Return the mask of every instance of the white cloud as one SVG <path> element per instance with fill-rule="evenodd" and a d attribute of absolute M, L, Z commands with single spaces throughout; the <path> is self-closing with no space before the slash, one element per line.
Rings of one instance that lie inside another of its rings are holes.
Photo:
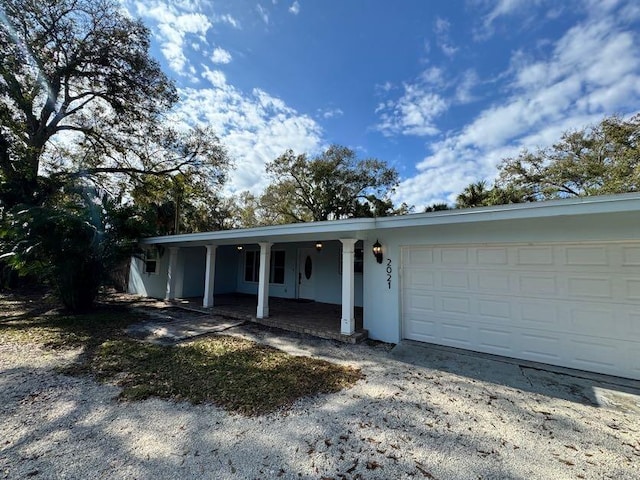
<path fill-rule="evenodd" d="M 339 108 L 329 108 L 325 109 L 319 109 L 317 113 L 325 119 L 337 118 L 343 116 L 344 114 L 343 110 Z"/>
<path fill-rule="evenodd" d="M 298 15 L 300 11 L 300 5 L 298 1 L 297 0 L 293 2 L 289 9 L 289 12 L 295 15 Z"/>
<path fill-rule="evenodd" d="M 239 21 L 229 14 L 225 14 L 221 15 L 215 15 L 214 17 L 215 23 L 225 23 L 235 28 L 240 28 L 240 24 Z"/>
<path fill-rule="evenodd" d="M 201 76 L 210 82 L 212 86 L 220 88 L 224 88 L 226 85 L 226 77 L 222 71 L 216 70 L 211 70 L 207 67 L 203 65 L 203 72 Z"/>
<path fill-rule="evenodd" d="M 424 89 L 420 86 L 407 84 L 404 88 L 404 95 L 396 102 L 388 102 L 379 106 L 377 110 L 380 114 L 380 122 L 376 128 L 386 136 L 398 134 L 422 136 L 430 136 L 439 133 L 439 129 L 435 125 L 435 118 L 448 109 L 447 101 L 437 94 Z"/>
<path fill-rule="evenodd" d="M 497 165 L 504 158 L 516 155 L 523 148 L 533 149 L 548 146 L 559 139 L 563 132 L 599 122 L 604 116 L 616 113 L 629 114 L 636 113 L 631 108 L 640 104 L 640 52 L 633 46 L 639 44 L 638 32 L 629 29 L 614 8 L 609 15 L 589 17 L 569 30 L 553 44 L 552 52 L 545 58 L 532 59 L 522 52 L 515 52 L 509 70 L 501 75 L 507 94 L 502 101 L 483 110 L 472 121 L 457 132 L 449 132 L 446 137 L 432 144 L 428 155 L 417 166 L 417 175 L 403 181 L 397 191 L 396 200 L 414 204 L 419 207 L 444 199 L 453 204 L 456 195 L 469 183 L 482 179 L 493 180 L 497 172 Z M 466 80 L 472 85 L 478 82 L 473 73 L 467 73 Z M 514 8 L 518 3 L 501 2 L 504 12 L 508 7 Z M 430 126 L 437 131 L 436 115 L 432 115 Z M 469 98 L 461 94 L 456 96 L 460 101 Z M 401 131 L 395 122 L 395 133 Z M 382 110 L 389 111 L 386 103 Z"/>
<path fill-rule="evenodd" d="M 220 47 L 216 47 L 213 52 L 211 57 L 211 61 L 216 64 L 227 64 L 231 62 L 232 58 L 231 54 L 226 50 Z"/>
<path fill-rule="evenodd" d="M 269 15 L 265 8 L 261 5 L 257 3 L 256 9 L 260 17 L 267 26 L 269 23 Z"/>
<path fill-rule="evenodd" d="M 385 83 L 381 84 L 377 84 L 375 87 L 376 91 L 381 92 L 388 92 L 395 88 L 393 84 L 391 82 L 387 81 Z"/>
<path fill-rule="evenodd" d="M 437 92 L 444 86 L 443 71 L 435 66 L 425 70 L 414 83 L 404 83 L 403 88 L 403 94 L 398 100 L 389 100 L 379 104 L 376 111 L 381 119 L 375 128 L 387 136 L 399 134 L 421 136 L 431 136 L 440 132 L 435 123 L 435 119 L 449 108 L 449 102 Z"/>
<path fill-rule="evenodd" d="M 264 169 L 265 163 L 276 158 L 288 149 L 303 153 L 316 153 L 322 146 L 322 129 L 311 117 L 299 113 L 285 104 L 281 99 L 272 96 L 260 89 L 254 89 L 250 94 L 246 94 L 226 82 L 223 72 L 205 69 L 203 77 L 211 83 L 211 88 L 192 89 L 186 88 L 178 90 L 182 99 L 175 112 L 175 121 L 190 125 L 209 125 L 216 131 L 235 163 L 235 170 L 231 172 L 230 181 L 226 188 L 228 194 L 248 189 L 255 193 L 259 193 L 269 184 Z"/>
<path fill-rule="evenodd" d="M 397 99 L 389 99 L 378 104 L 376 111 L 380 119 L 375 128 L 387 136 L 398 135 L 433 136 L 441 132 L 436 123 L 438 117 L 447 111 L 451 106 L 469 103 L 477 100 L 471 91 L 480 83 L 476 70 L 470 69 L 462 73 L 459 78 L 448 78 L 442 68 L 436 67 L 429 67 L 422 72 L 413 83 L 404 83 L 403 88 L 403 94 Z M 381 95 L 392 93 L 393 85 L 388 83 L 375 86 Z"/>
<path fill-rule="evenodd" d="M 560 7 L 557 2 L 551 2 L 548 0 L 497 0 L 493 1 L 485 2 L 493 5 L 489 12 L 482 17 L 482 25 L 479 29 L 475 31 L 475 40 L 483 40 L 491 36 L 494 31 L 494 24 L 498 18 L 508 16 L 520 15 L 522 17 L 526 14 L 530 15 L 520 20 L 519 24 L 534 24 L 536 8 L 546 3 L 550 4 L 551 8 L 547 11 L 552 19 L 554 15 L 558 15 L 558 10 Z"/>
<path fill-rule="evenodd" d="M 512 14 L 532 4 L 532 0 L 498 0 L 493 8 L 490 13 L 484 18 L 485 24 L 490 24 L 498 17 Z"/>
<path fill-rule="evenodd" d="M 200 42 L 206 42 L 205 36 L 212 24 L 205 14 L 197 12 L 186 12 L 178 10 L 177 6 L 158 1 L 154 2 L 136 2 L 135 6 L 138 15 L 153 19 L 157 24 L 158 39 L 160 43 L 162 52 L 171 67 L 176 73 L 184 74 L 188 61 L 185 52 L 185 40 L 188 35 L 195 35 Z"/>
<path fill-rule="evenodd" d="M 437 16 L 434 27 L 434 32 L 436 36 L 436 42 L 438 46 L 441 50 L 446 56 L 451 57 L 458 51 L 458 48 L 454 46 L 449 36 L 449 32 L 451 25 L 449 21 Z"/>
<path fill-rule="evenodd" d="M 472 92 L 473 88 L 478 84 L 479 80 L 476 70 L 470 69 L 465 71 L 461 79 L 457 84 L 455 94 L 455 101 L 459 104 L 466 104 L 472 102 L 476 99 Z"/>

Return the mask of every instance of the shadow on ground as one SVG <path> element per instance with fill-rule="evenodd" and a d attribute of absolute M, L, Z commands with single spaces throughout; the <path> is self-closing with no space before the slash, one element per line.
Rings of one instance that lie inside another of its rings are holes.
<path fill-rule="evenodd" d="M 410 341 L 402 341 L 390 352 L 393 358 L 412 364 L 448 372 L 457 375 L 502 385 L 526 391 L 592 406 L 606 407 L 626 411 L 640 412 L 640 381 L 545 365 L 474 352 Z"/>

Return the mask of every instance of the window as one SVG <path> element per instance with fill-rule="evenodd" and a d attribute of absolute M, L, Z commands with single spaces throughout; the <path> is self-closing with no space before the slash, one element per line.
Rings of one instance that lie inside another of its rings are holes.
<path fill-rule="evenodd" d="M 248 282 L 258 282 L 259 269 L 259 265 L 260 255 L 258 251 L 246 251 L 245 258 L 245 275 L 244 279 Z"/>
<path fill-rule="evenodd" d="M 284 284 L 285 274 L 285 251 L 276 251 L 272 253 L 271 258 L 270 283 L 279 284 Z"/>
<path fill-rule="evenodd" d="M 363 248 L 355 248 L 354 257 L 354 272 L 357 273 L 363 273 L 363 262 L 364 264 L 363 255 Z"/>
<path fill-rule="evenodd" d="M 157 248 L 150 248 L 145 250 L 144 259 L 144 272 L 148 274 L 153 274 L 158 275 L 158 260 L 159 256 Z"/>
<path fill-rule="evenodd" d="M 363 248 L 356 247 L 354 250 L 354 273 L 363 273 L 364 256 L 363 252 Z M 342 264 L 343 260 L 342 253 L 341 251 L 339 266 L 339 274 L 342 275 Z"/>
<path fill-rule="evenodd" d="M 271 254 L 269 276 L 269 283 L 278 284 L 285 284 L 285 251 L 272 251 Z M 260 251 L 246 251 L 245 256 L 245 271 L 244 280 L 247 282 L 259 282 Z"/>

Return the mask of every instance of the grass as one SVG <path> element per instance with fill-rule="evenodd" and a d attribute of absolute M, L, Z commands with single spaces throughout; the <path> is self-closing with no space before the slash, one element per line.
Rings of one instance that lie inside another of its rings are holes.
<path fill-rule="evenodd" d="M 323 393 L 332 393 L 351 386 L 362 377 L 359 370 L 308 357 L 292 356 L 280 350 L 241 338 L 225 335 L 209 336 L 177 346 L 156 345 L 135 341 L 124 334 L 126 326 L 145 317 L 124 307 L 113 306 L 98 308 L 95 312 L 73 316 L 25 308 L 27 301 L 14 297 L 0 296 L 0 343 L 36 344 L 51 349 L 83 348 L 79 363 L 63 370 L 70 375 L 89 374 L 102 381 L 114 383 L 122 387 L 120 398 L 133 401 L 154 397 L 196 403 L 213 403 L 231 412 L 247 415 L 260 415 L 290 407 L 298 399 Z"/>

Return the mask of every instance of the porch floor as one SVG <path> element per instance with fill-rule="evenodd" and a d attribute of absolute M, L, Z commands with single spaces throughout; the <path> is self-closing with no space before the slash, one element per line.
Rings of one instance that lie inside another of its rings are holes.
<path fill-rule="evenodd" d="M 232 294 L 214 295 L 214 307 L 206 308 L 202 306 L 202 297 L 176 299 L 173 303 L 178 307 L 199 312 L 215 314 L 232 318 L 251 321 L 264 325 L 290 331 L 308 334 L 322 338 L 333 339 L 348 343 L 357 343 L 367 338 L 367 331 L 363 329 L 363 311 L 361 307 L 355 307 L 354 312 L 356 327 L 355 333 L 351 335 L 344 335 L 340 333 L 341 319 L 341 305 L 272 297 L 269 298 L 269 318 L 261 319 L 256 318 L 257 295 L 239 294 Z"/>

